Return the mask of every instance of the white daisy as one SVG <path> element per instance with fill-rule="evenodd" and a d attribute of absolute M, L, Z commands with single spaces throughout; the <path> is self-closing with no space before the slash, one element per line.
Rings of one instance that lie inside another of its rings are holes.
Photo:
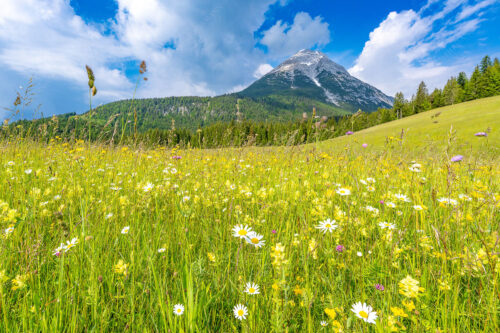
<path fill-rule="evenodd" d="M 54 250 L 53 255 L 59 256 L 62 252 L 64 249 L 65 251 L 65 247 L 64 243 L 61 243 L 59 247 L 58 247 Z"/>
<path fill-rule="evenodd" d="M 163 253 L 167 250 L 164 248 L 159 248 L 158 251 L 158 253 Z"/>
<path fill-rule="evenodd" d="M 406 195 L 402 194 L 395 194 L 394 197 L 400 201 L 407 202 L 411 202 L 411 201 Z"/>
<path fill-rule="evenodd" d="M 143 188 L 144 192 L 149 192 L 153 189 L 154 185 L 153 184 L 148 182 Z"/>
<path fill-rule="evenodd" d="M 469 201 L 473 200 L 472 199 L 471 197 L 464 194 L 459 194 L 459 196 L 458 196 L 460 200 Z"/>
<path fill-rule="evenodd" d="M 32 173 L 32 169 L 27 169 L 23 172 L 26 172 L 24 173 L 28 175 Z"/>
<path fill-rule="evenodd" d="M 388 228 L 386 229 L 392 230 L 396 228 L 395 224 L 387 222 L 380 222 L 379 225 L 382 229 Z"/>
<path fill-rule="evenodd" d="M 121 230 L 122 235 L 123 234 L 128 234 L 129 232 L 130 227 L 129 226 L 127 226 L 125 227 Z"/>
<path fill-rule="evenodd" d="M 252 230 L 251 228 L 246 225 L 239 224 L 239 225 L 234 226 L 232 230 L 233 232 L 233 236 L 236 237 L 243 239 L 247 237 L 248 235 Z"/>
<path fill-rule="evenodd" d="M 420 205 L 414 205 L 413 208 L 417 211 L 421 211 L 425 209 Z"/>
<path fill-rule="evenodd" d="M 173 311 L 175 315 L 179 316 L 183 314 L 184 312 L 184 306 L 181 304 L 177 304 L 175 305 L 174 306 Z"/>
<path fill-rule="evenodd" d="M 358 250 L 357 255 L 358 257 L 362 257 L 363 255 L 363 253 L 359 251 Z"/>
<path fill-rule="evenodd" d="M 71 241 L 66 241 L 67 245 L 66 243 L 65 249 L 64 247 L 65 252 L 68 252 L 71 248 L 75 246 L 79 243 L 78 238 L 75 238 L 71 239 Z"/>
<path fill-rule="evenodd" d="M 318 229 L 319 229 L 325 233 L 328 231 L 328 232 L 332 233 L 338 226 L 337 227 L 336 222 L 337 221 L 328 219 L 324 221 L 321 221 L 318 226 L 314 227 Z"/>
<path fill-rule="evenodd" d="M 250 231 L 245 238 L 245 239 L 249 244 L 253 245 L 258 248 L 262 247 L 265 243 L 265 240 L 261 239 L 263 238 L 263 236 L 253 231 Z"/>
<path fill-rule="evenodd" d="M 320 324 L 323 328 L 324 327 L 328 326 L 328 322 L 326 321 L 321 321 Z"/>
<path fill-rule="evenodd" d="M 365 303 L 358 302 L 358 303 L 353 304 L 351 311 L 355 313 L 357 317 L 363 320 L 368 323 L 375 324 L 375 322 L 378 317 L 375 311 L 373 311 L 373 308 Z"/>
<path fill-rule="evenodd" d="M 351 191 L 348 189 L 344 188 L 340 188 L 335 192 L 338 194 L 342 196 L 347 196 L 351 194 Z"/>
<path fill-rule="evenodd" d="M 14 227 L 13 226 L 9 226 L 9 227 L 5 229 L 5 235 L 7 236 L 13 232 L 14 231 Z"/>
<path fill-rule="evenodd" d="M 387 207 L 392 208 L 396 208 L 396 205 L 392 202 L 387 202 L 386 205 Z"/>
<path fill-rule="evenodd" d="M 240 320 L 246 319 L 247 314 L 248 316 L 248 311 L 247 307 L 241 304 L 237 304 L 233 309 L 234 317 Z"/>
<path fill-rule="evenodd" d="M 249 294 L 252 295 L 259 294 L 259 287 L 258 285 L 254 283 L 248 282 L 246 285 L 244 292 Z"/>

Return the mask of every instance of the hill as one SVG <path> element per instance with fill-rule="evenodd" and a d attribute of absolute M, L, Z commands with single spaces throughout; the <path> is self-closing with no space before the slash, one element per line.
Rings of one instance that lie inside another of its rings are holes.
<path fill-rule="evenodd" d="M 362 149 L 361 144 L 366 143 L 373 149 L 381 149 L 392 139 L 387 139 L 393 136 L 392 143 L 398 145 L 402 134 L 404 147 L 419 148 L 419 151 L 441 149 L 447 145 L 451 130 L 454 132 L 453 151 L 466 154 L 467 149 L 481 147 L 490 152 L 499 156 L 500 138 L 500 95 L 435 109 L 365 129 L 348 136 L 340 137 L 320 143 L 322 148 L 336 148 L 350 144 L 358 149 Z M 479 132 L 488 132 L 488 136 L 484 138 L 478 138 L 474 134 Z"/>
<path fill-rule="evenodd" d="M 141 99 L 133 101 L 129 100 L 118 101 L 98 107 L 93 116 L 93 120 L 100 124 L 105 124 L 112 116 L 129 114 L 129 120 L 133 118 L 132 110 L 137 109 L 138 125 L 138 130 L 142 132 L 152 128 L 162 130 L 171 129 L 174 121 L 175 127 L 192 130 L 219 122 L 229 122 L 239 120 L 245 120 L 275 122 L 282 122 L 293 121 L 301 118 L 304 112 L 310 112 L 315 107 L 318 115 L 330 117 L 350 114 L 349 111 L 336 106 L 303 96 L 282 96 L 274 95 L 253 98 L 240 96 L 234 94 L 214 97 L 176 97 Z"/>

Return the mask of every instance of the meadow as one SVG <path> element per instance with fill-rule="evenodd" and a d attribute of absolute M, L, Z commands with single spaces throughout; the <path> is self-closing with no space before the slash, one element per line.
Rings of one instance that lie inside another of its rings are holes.
<path fill-rule="evenodd" d="M 58 137 L 46 143 L 15 139 L 0 142 L 0 329 L 6 332 L 98 331 L 249 332 L 498 332 L 500 307 L 499 154 L 500 97 L 434 110 L 325 142 L 293 147 L 186 150 L 129 146 L 113 147 L 80 141 L 68 142 Z"/>

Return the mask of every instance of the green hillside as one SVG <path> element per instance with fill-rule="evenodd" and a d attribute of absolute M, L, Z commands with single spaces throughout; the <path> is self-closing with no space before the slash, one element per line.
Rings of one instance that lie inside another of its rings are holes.
<path fill-rule="evenodd" d="M 493 154 L 499 155 L 500 141 L 500 96 L 496 96 L 440 108 L 418 114 L 362 130 L 352 135 L 340 137 L 320 143 L 321 147 L 337 149 L 346 145 L 350 144 L 357 149 L 364 149 L 361 145 L 366 142 L 369 149 L 382 149 L 388 144 L 395 146 L 401 146 L 400 138 L 403 130 L 402 144 L 406 149 L 417 148 L 421 151 L 439 149 L 447 146 L 451 131 L 454 131 L 453 152 L 466 154 L 468 149 L 481 147 Z M 488 132 L 488 137 L 477 137 L 473 135 L 478 132 Z"/>
<path fill-rule="evenodd" d="M 232 94 L 214 97 L 176 97 L 141 99 L 133 101 L 125 100 L 110 103 L 97 108 L 93 118 L 97 126 L 105 124 L 109 119 L 118 115 L 129 115 L 129 120 L 133 119 L 132 109 L 137 109 L 139 133 L 151 129 L 158 129 L 162 130 L 171 129 L 174 121 L 176 127 L 188 130 L 193 130 L 219 122 L 228 122 L 239 119 L 265 122 L 282 122 L 295 121 L 301 118 L 304 112 L 310 112 L 314 106 L 320 115 L 329 117 L 349 114 L 350 112 L 335 106 L 302 96 L 271 96 L 252 98 Z"/>

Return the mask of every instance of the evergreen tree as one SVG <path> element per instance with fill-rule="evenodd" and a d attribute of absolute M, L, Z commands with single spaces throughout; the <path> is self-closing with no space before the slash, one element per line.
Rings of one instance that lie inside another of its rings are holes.
<path fill-rule="evenodd" d="M 482 60 L 481 62 L 480 69 L 482 74 L 486 73 L 487 69 L 493 65 L 491 59 L 487 54 Z"/>
<path fill-rule="evenodd" d="M 476 99 L 478 98 L 479 82 L 481 78 L 481 73 L 478 66 L 477 65 L 470 79 L 465 93 L 465 97 L 467 101 Z"/>
<path fill-rule="evenodd" d="M 465 89 L 466 84 L 468 83 L 468 79 L 466 73 L 464 72 L 460 72 L 457 78 L 457 81 L 461 88 L 464 89 Z"/>
<path fill-rule="evenodd" d="M 395 116 L 399 118 L 403 116 L 402 115 L 404 108 L 407 103 L 402 92 L 398 92 L 395 96 L 393 105 L 393 109 L 397 115 Z"/>
<path fill-rule="evenodd" d="M 431 105 L 432 108 L 437 108 L 443 106 L 444 106 L 444 104 L 442 92 L 440 89 L 436 88 L 430 96 L 429 98 Z"/>
<path fill-rule="evenodd" d="M 419 113 L 430 109 L 431 105 L 430 106 L 429 100 L 428 91 L 425 83 L 422 81 L 419 85 L 415 98 L 415 113 Z"/>
<path fill-rule="evenodd" d="M 454 77 L 453 77 L 448 80 L 448 81 L 443 90 L 443 94 L 444 104 L 447 105 L 451 105 L 457 103 L 457 101 L 459 94 L 460 87 L 457 81 Z"/>

